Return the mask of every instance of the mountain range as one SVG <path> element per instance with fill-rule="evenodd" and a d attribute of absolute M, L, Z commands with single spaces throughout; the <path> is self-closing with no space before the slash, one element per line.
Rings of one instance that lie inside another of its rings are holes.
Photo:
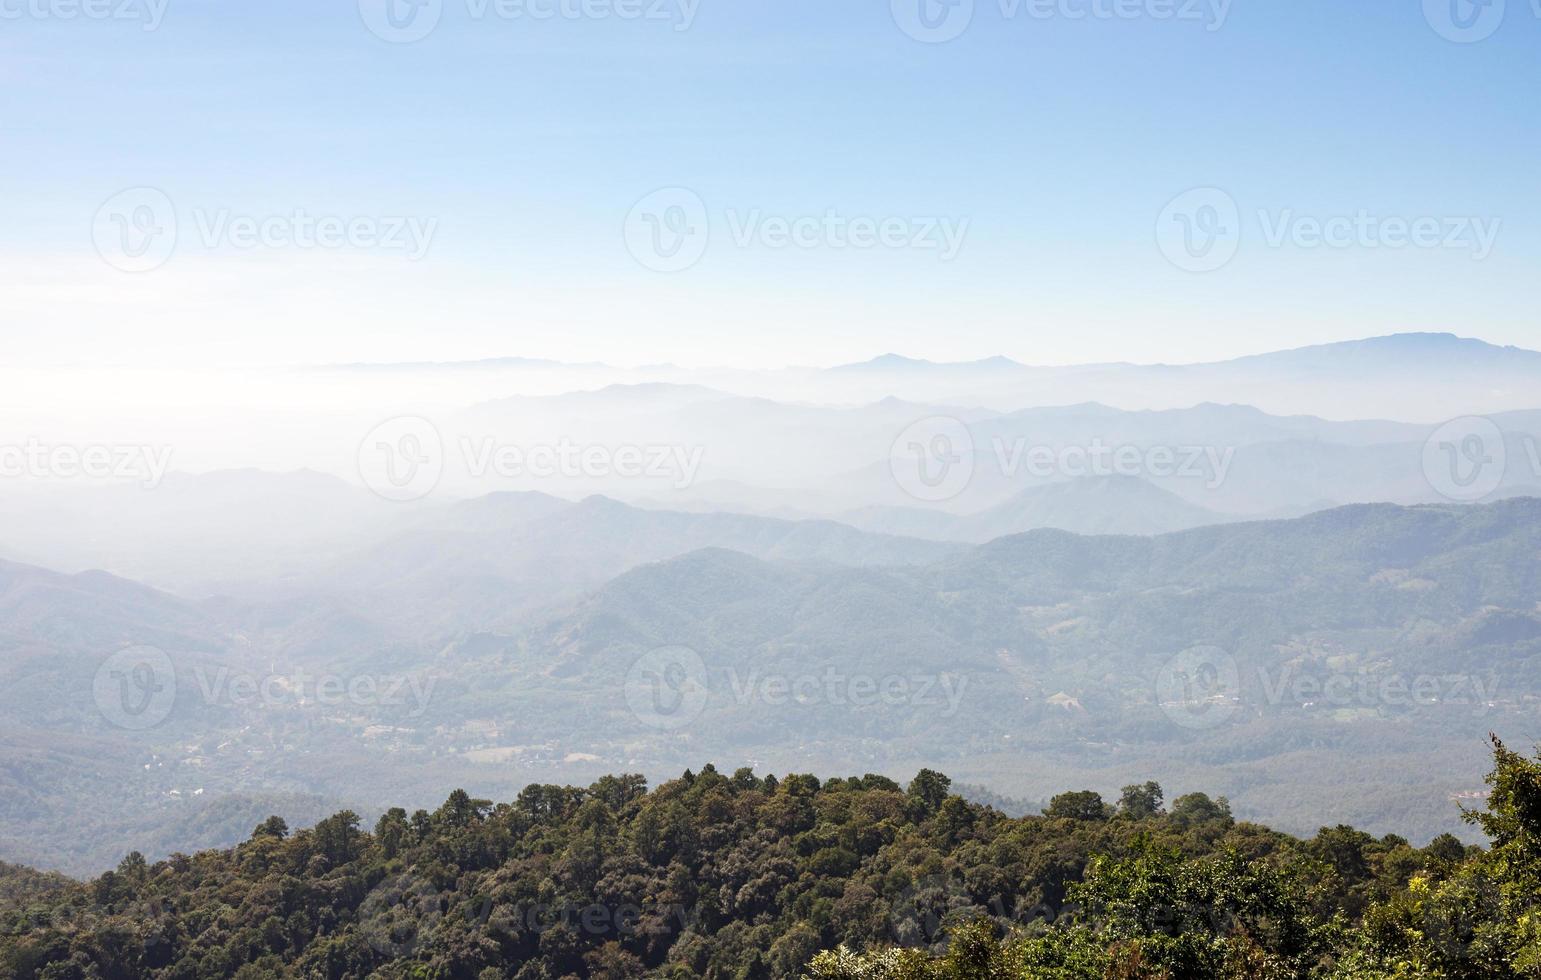
<path fill-rule="evenodd" d="M 561 509 L 599 495 L 644 510 L 703 515 L 722 512 L 788 521 L 837 521 L 871 532 L 969 544 L 1042 526 L 1089 533 L 1155 534 L 1210 523 L 1289 516 L 1355 502 L 1434 503 L 1444 499 L 1427 451 L 1436 427 L 1394 421 L 1331 421 L 1313 416 L 1274 416 L 1244 405 L 1205 404 L 1163 411 L 1128 411 L 1095 404 L 996 412 L 887 399 L 854 408 L 785 404 L 700 389 L 651 384 L 469 408 L 441 422 L 443 476 L 435 493 L 405 505 L 384 500 L 345 477 L 306 469 L 283 473 L 251 469 L 169 474 L 159 486 L 12 482 L 0 487 L 0 557 L 67 571 L 103 569 L 190 596 L 310 587 L 325 573 L 361 560 L 385 576 L 393 565 L 424 565 L 483 546 L 453 539 L 503 533 L 520 524 L 519 499 L 544 501 L 531 515 L 549 519 Z M 688 481 L 610 477 L 469 474 L 462 449 L 471 446 L 545 447 L 561 442 L 607 453 L 653 445 L 700 464 Z M 1541 411 L 1516 411 L 1490 416 L 1492 450 L 1502 449 L 1504 466 L 1487 500 L 1541 491 Z M 942 499 L 922 499 L 904 471 L 915 472 L 912 429 L 938 420 L 949 427 L 968 480 Z M 557 537 L 586 533 L 571 521 L 517 549 L 537 561 L 550 558 L 551 581 L 586 587 L 618 567 L 566 570 Z M 696 529 L 637 526 L 642 537 L 680 534 L 682 544 L 738 546 L 736 535 L 763 532 L 697 520 Z M 651 560 L 679 552 L 624 540 L 611 534 L 605 545 Z M 593 503 L 585 513 L 603 522 L 612 518 Z M 506 554 L 496 561 L 505 570 L 520 559 Z"/>
<path fill-rule="evenodd" d="M 1541 692 L 1541 499 L 1517 498 L 1479 507 L 1360 505 L 1289 520 L 1229 523 L 1156 536 L 1088 536 L 1044 529 L 975 545 L 867 534 L 838 524 L 643 511 L 612 502 L 495 496 L 446 509 L 405 535 L 427 552 L 388 545 L 288 593 L 189 600 L 98 572 L 66 575 L 13 564 L 0 565 L 0 708 L 7 736 L 0 767 L 10 839 L 0 840 L 0 859 L 75 870 L 108 865 L 125 849 L 160 847 L 156 827 L 231 828 L 265 806 L 297 816 L 344 802 L 367 814 L 376 800 L 430 799 L 456 785 L 487 794 L 553 775 L 578 778 L 615 769 L 662 773 L 705 751 L 727 764 L 792 764 L 901 774 L 930 759 L 1000 793 L 1032 799 L 1074 782 L 1108 788 L 1138 772 L 1180 786 L 1203 780 L 1230 795 L 1238 810 L 1292 828 L 1327 814 L 1374 830 L 1396 819 L 1405 833 L 1459 831 L 1453 797 L 1473 788 L 1441 773 L 1469 772 L 1489 729 L 1521 739 Z M 114 652 L 147 644 L 165 652 L 174 699 L 163 722 L 125 730 L 102 706 L 101 679 Z M 399 697 L 321 697 L 313 687 L 322 676 L 398 692 Z M 279 678 L 269 700 L 238 696 L 241 678 Z M 501 521 L 504 535 L 453 533 Z M 656 703 L 684 705 L 687 714 L 654 716 Z M 546 552 L 566 547 L 570 579 Z M 93 813 L 89 835 L 69 813 Z"/>
<path fill-rule="evenodd" d="M 1250 404 L 1275 415 L 1326 414 L 1334 418 L 1392 418 L 1429 423 L 1464 414 L 1480 414 L 1534 408 L 1532 394 L 1541 378 L 1541 353 L 1443 333 L 1405 333 L 1250 355 L 1217 362 L 1178 365 L 1115 363 L 1054 366 L 1033 365 L 1002 356 L 966 362 L 937 362 L 890 353 L 862 362 L 827 368 L 793 368 L 759 371 L 651 365 L 637 368 L 498 360 L 423 365 L 361 365 L 313 369 L 317 377 L 386 375 L 444 379 L 506 387 L 511 377 L 524 377 L 524 389 L 570 390 L 611 383 L 667 382 L 697 384 L 740 395 L 829 404 L 870 402 L 897 393 L 918 401 L 982 406 L 1005 412 L 1035 406 L 1097 401 L 1131 410 L 1183 407 L 1206 401 Z"/>
<path fill-rule="evenodd" d="M 754 372 L 502 361 L 319 368 L 233 378 L 207 444 L 187 435 L 200 427 L 125 403 L 115 429 L 172 464 L 159 482 L 49 478 L 0 480 L 0 858 L 83 872 L 109 866 L 132 847 L 157 855 L 172 841 L 223 845 L 271 811 L 303 822 L 327 807 L 438 800 L 452 787 L 502 797 L 537 779 L 580 782 L 619 770 L 661 775 L 701 762 L 907 775 L 934 763 L 993 794 L 1032 800 L 1076 783 L 1107 789 L 1147 777 L 1228 792 L 1239 813 L 1302 832 L 1324 816 L 1382 831 L 1463 832 L 1451 802 L 1477 790 L 1451 775 L 1479 770 L 1487 731 L 1524 741 L 1537 705 L 1541 646 L 1539 354 L 1434 334 L 1402 335 L 1199 365 L 1037 367 L 1004 358 L 945 365 L 892 355 L 845 367 Z M 433 478 L 405 502 L 367 464 L 379 452 Z M 583 464 L 553 474 L 473 466 L 545 451 Z M 90 443 L 32 417 L 12 423 L 67 447 Z M 609 465 L 628 452 L 664 465 L 630 476 Z"/>

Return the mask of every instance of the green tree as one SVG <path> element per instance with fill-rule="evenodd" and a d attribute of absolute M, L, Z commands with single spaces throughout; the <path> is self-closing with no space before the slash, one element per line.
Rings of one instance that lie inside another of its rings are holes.
<path fill-rule="evenodd" d="M 1130 785 L 1123 788 L 1118 805 L 1118 814 L 1131 819 L 1144 820 L 1157 816 L 1161 811 L 1163 799 L 1163 792 L 1159 784 L 1153 781 L 1148 781 L 1142 784 Z"/>
<path fill-rule="evenodd" d="M 252 834 L 252 838 L 267 837 L 282 839 L 287 836 L 289 829 L 285 819 L 276 815 L 269 817 L 256 827 Z"/>
<path fill-rule="evenodd" d="M 1049 818 L 1061 818 L 1082 821 L 1100 821 L 1108 818 L 1110 810 L 1098 793 L 1088 790 L 1060 794 L 1053 797 L 1044 812 Z"/>
<path fill-rule="evenodd" d="M 950 778 L 938 772 L 928 769 L 921 769 L 907 787 L 907 796 L 918 805 L 924 815 L 936 814 L 948 797 L 951 784 Z"/>
<path fill-rule="evenodd" d="M 1430 869 L 1444 876 L 1440 881 L 1426 874 L 1413 877 L 1405 890 L 1368 910 L 1356 947 L 1345 959 L 1338 977 L 1355 980 L 1382 976 L 1448 978 L 1454 980 L 1533 980 L 1541 975 L 1541 762 L 1514 752 L 1493 735 L 1494 768 L 1486 779 L 1491 789 L 1485 811 L 1469 811 L 1466 818 L 1490 836 L 1492 849 L 1469 857 L 1455 869 L 1443 866 Z M 1438 850 L 1447 859 L 1454 856 L 1455 848 L 1445 841 Z"/>
<path fill-rule="evenodd" d="M 1224 796 L 1213 800 L 1204 793 L 1195 792 L 1178 797 L 1171 806 L 1171 815 L 1177 823 L 1187 826 L 1209 823 L 1219 823 L 1229 825 L 1233 820 L 1228 800 Z"/>

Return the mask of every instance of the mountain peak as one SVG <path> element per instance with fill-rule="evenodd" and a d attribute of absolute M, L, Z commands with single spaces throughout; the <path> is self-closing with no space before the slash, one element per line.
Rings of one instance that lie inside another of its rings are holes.
<path fill-rule="evenodd" d="M 1293 349 L 1238 358 L 1234 363 L 1325 364 L 1338 367 L 1355 360 L 1378 361 L 1384 366 L 1383 358 L 1400 358 L 1404 361 L 1435 362 L 1444 367 L 1453 363 L 1495 363 L 1521 361 L 1541 361 L 1541 353 L 1513 346 L 1498 346 L 1479 339 L 1462 337 L 1449 332 L 1410 332 L 1314 345 Z"/>
<path fill-rule="evenodd" d="M 890 352 L 862 362 L 840 365 L 831 370 L 838 371 L 898 370 L 935 367 L 935 362 L 912 358 Z"/>

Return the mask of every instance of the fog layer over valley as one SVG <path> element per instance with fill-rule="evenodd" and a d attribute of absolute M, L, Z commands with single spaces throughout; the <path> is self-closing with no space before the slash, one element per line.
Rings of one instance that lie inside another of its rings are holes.
<path fill-rule="evenodd" d="M 386 805 L 436 802 L 456 787 L 503 799 L 530 782 L 584 783 L 612 771 L 667 777 L 692 764 L 908 776 L 927 765 L 1024 807 L 1073 785 L 1110 790 L 1137 778 L 1228 795 L 1238 814 L 1304 833 L 1326 819 L 1426 838 L 1464 830 L 1455 801 L 1475 792 L 1488 730 L 1523 741 L 1535 721 L 1541 640 L 1539 411 L 1526 410 L 1538 356 L 1451 338 L 1408 336 L 1193 368 L 1030 369 L 1005 361 L 941 366 L 892 358 L 827 371 L 697 372 L 502 362 L 285 371 L 267 403 L 246 391 L 199 424 L 126 401 L 119 428 L 144 420 L 147 438 L 70 442 L 70 420 L 29 408 L 0 493 L 1 859 L 84 874 L 113 865 L 122 854 L 230 844 L 272 811 L 300 826 L 345 804 L 367 815 Z M 1452 418 L 1429 418 L 1470 368 L 1489 379 Z M 342 379 L 360 401 L 321 411 L 305 397 Z M 1447 362 L 1446 386 L 1415 394 L 1434 350 Z M 1268 398 L 1270 377 L 1296 394 L 1296 404 Z M 1246 382 L 1258 405 L 1221 399 Z"/>

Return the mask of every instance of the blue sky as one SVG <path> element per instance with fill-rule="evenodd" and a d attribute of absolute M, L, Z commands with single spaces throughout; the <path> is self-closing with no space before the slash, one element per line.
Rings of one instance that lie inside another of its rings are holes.
<path fill-rule="evenodd" d="M 644 2 L 654 17 L 505 18 L 476 0 L 443 0 L 435 30 L 414 43 L 391 43 L 368 31 L 358 2 L 168 0 L 153 31 L 152 0 L 112 0 L 133 19 L 64 17 L 79 0 L 0 0 L 0 171 L 6 219 L 0 226 L 0 312 L 14 364 L 243 364 L 525 356 L 743 366 L 836 363 L 891 350 L 944 360 L 1004 353 L 1030 363 L 1200 360 L 1402 330 L 1443 330 L 1541 348 L 1535 317 L 1540 122 L 1534 88 L 1541 24 L 1530 0 L 1511 0 L 1491 37 L 1465 44 L 1440 35 L 1440 1 L 1354 4 L 1307 1 L 1174 3 L 1196 18 L 1157 19 L 1163 0 L 1051 2 L 977 0 L 966 30 L 948 43 L 922 43 L 903 32 L 890 0 L 699 1 L 688 17 L 679 0 Z M 1218 188 L 1236 206 L 1236 253 L 1213 271 L 1191 272 L 1157 246 L 1162 208 L 1190 188 Z M 102 258 L 93 230 L 110 229 L 126 188 L 154 188 L 171 204 L 176 247 L 151 271 L 125 272 Z M 688 268 L 665 273 L 627 247 L 646 219 L 633 206 L 659 188 L 683 188 L 701 206 L 710 240 Z M 1438 223 L 1440 245 L 1391 247 L 1380 229 L 1338 247 L 1312 245 L 1311 222 Z M 374 225 L 345 243 L 307 246 L 301 214 Z M 841 248 L 827 218 L 892 224 L 891 244 Z M 275 228 L 271 241 L 243 244 L 229 229 L 243 218 Z M 807 247 L 778 244 L 777 223 L 803 220 Z M 960 232 L 956 256 L 931 247 L 938 221 Z M 525 10 L 553 8 L 563 0 L 525 0 Z M 423 248 L 402 247 L 409 223 Z"/>

